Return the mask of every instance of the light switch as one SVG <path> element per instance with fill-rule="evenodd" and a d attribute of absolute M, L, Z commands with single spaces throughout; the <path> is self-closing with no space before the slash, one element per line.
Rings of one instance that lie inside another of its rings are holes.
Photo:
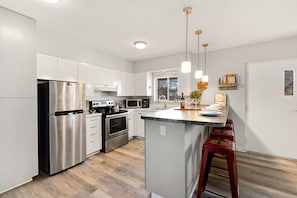
<path fill-rule="evenodd" d="M 166 136 L 166 126 L 160 126 L 160 135 L 162 136 Z"/>

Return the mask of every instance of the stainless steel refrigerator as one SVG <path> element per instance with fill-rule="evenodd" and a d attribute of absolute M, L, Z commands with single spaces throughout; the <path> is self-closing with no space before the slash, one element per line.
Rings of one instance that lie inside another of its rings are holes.
<path fill-rule="evenodd" d="M 85 160 L 86 156 L 85 113 L 84 114 L 85 104 L 85 89 L 84 84 L 79 83 L 56 81 L 38 81 L 38 123 L 39 145 L 39 169 L 49 175 L 54 174 L 71 167 Z"/>

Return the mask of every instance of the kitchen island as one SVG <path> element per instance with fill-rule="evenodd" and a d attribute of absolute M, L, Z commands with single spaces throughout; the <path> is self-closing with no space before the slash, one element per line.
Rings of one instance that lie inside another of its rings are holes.
<path fill-rule="evenodd" d="M 152 193 L 151 197 L 156 198 L 191 198 L 198 181 L 200 168 L 200 162 L 203 142 L 209 135 L 209 127 L 221 127 L 225 125 L 228 116 L 229 108 L 225 107 L 220 115 L 212 117 L 201 115 L 200 110 L 204 106 L 200 106 L 196 109 L 185 110 L 175 109 L 170 109 L 144 115 L 141 118 L 145 120 L 145 181 L 146 189 Z"/>

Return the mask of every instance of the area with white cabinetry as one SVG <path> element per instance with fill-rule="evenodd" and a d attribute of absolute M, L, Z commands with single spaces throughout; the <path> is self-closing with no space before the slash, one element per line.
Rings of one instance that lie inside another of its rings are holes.
<path fill-rule="evenodd" d="M 296 123 L 296 71 L 288 68 L 293 66 L 287 63 L 281 65 L 286 69 L 275 72 L 280 78 L 274 78 L 270 81 L 266 78 L 278 65 L 263 70 L 264 75 L 258 75 L 259 79 L 251 81 L 252 76 L 247 65 L 261 62 L 297 58 L 297 34 L 296 17 L 297 1 L 247 1 L 243 4 L 235 0 L 223 6 L 224 1 L 217 1 L 215 5 L 210 1 L 191 1 L 187 3 L 193 9 L 187 29 L 186 58 L 183 37 L 185 23 L 182 3 L 175 1 L 161 1 L 165 5 L 170 5 L 165 11 L 162 6 L 159 1 L 148 1 L 144 4 L 119 1 L 116 4 L 112 1 L 59 1 L 55 4 L 49 4 L 43 0 L 37 1 L 1 0 L 0 7 L 0 118 L 0 193 L 29 181 L 38 174 L 36 79 L 81 82 L 86 84 L 85 95 L 87 100 L 113 100 L 117 103 L 122 103 L 125 98 L 135 99 L 149 97 L 154 104 L 161 97 L 154 97 L 156 91 L 152 85 L 150 72 L 178 69 L 185 59 L 191 61 L 192 71 L 187 74 L 178 73 L 178 89 L 171 92 L 184 93 L 186 97 L 198 86 L 194 74 L 196 69 L 203 69 L 203 74 L 209 75 L 208 89 L 204 91 L 201 100 L 202 104 L 212 104 L 215 93 L 227 93 L 227 105 L 230 106 L 230 117 L 234 122 L 236 134 L 236 151 L 264 151 L 268 154 L 286 156 L 273 141 L 267 141 L 272 137 L 278 142 L 283 127 L 271 127 L 268 138 L 263 135 L 268 128 L 256 127 L 263 125 L 262 117 L 267 120 L 272 109 L 262 112 L 264 107 L 252 109 L 250 103 L 263 100 L 266 104 L 279 98 L 286 103 L 273 102 L 272 106 L 289 106 L 291 100 L 293 105 L 286 114 L 281 115 L 274 109 L 278 123 Z M 20 194 L 4 197 L 89 197 L 120 197 L 112 193 L 133 197 L 148 197 L 147 193 L 139 193 L 146 185 L 128 177 L 127 171 L 118 177 L 114 183 L 109 180 L 122 170 L 134 169 L 132 175 L 143 179 L 137 168 L 131 163 L 122 169 L 115 166 L 126 160 L 122 154 L 114 157 L 119 163 L 109 163 L 106 169 L 96 170 L 107 175 L 107 170 L 116 170 L 106 177 L 109 185 L 100 185 L 102 174 L 94 180 L 91 175 L 83 174 L 87 180 L 82 189 L 76 188 L 81 181 L 77 171 L 64 171 L 70 173 L 67 177 L 57 175 L 62 179 L 61 186 L 57 181 L 52 185 L 39 178 L 37 188 L 30 183 L 28 188 L 19 187 Z M 275 187 L 285 186 L 283 191 L 258 185 L 255 190 L 240 196 L 269 197 L 293 197 L 297 194 L 292 185 L 296 184 L 293 171 L 285 166 L 276 166 L 276 160 L 269 160 L 266 173 L 248 175 L 255 181 L 268 180 L 266 176 L 275 177 L 267 182 Z M 128 117 L 130 137 L 143 136 L 141 115 L 146 112 L 138 108 Z M 236 74 L 238 90 L 218 90 L 218 80 L 226 74 Z M 293 93 L 288 95 L 283 92 L 287 82 L 284 74 L 288 69 L 293 72 Z M 208 42 L 209 46 L 205 52 L 195 44 L 197 40 L 195 33 L 196 28 L 203 28 L 202 43 Z M 199 16 L 201 7 L 219 16 L 221 20 L 214 22 L 212 17 L 204 17 L 202 25 Z M 291 173 L 288 177 L 282 176 L 283 170 L 277 169 L 277 174 L 271 174 L 270 167 L 284 167 Z M 249 90 L 250 82 L 258 88 L 264 85 L 263 78 L 270 84 L 252 96 L 254 89 Z M 146 49 L 138 50 L 133 47 L 137 40 L 147 44 Z M 282 182 L 288 185 L 276 185 L 274 181 L 289 177 L 293 182 Z M 98 151 L 98 143 L 88 147 L 90 156 Z M 256 166 L 265 161 L 258 154 L 254 161 Z M 255 111 L 263 113 L 260 119 L 255 119 Z M 90 157 L 91 165 L 96 167 L 98 163 Z M 95 134 L 89 127 L 89 140 Z M 285 124 L 289 131 L 294 131 L 294 127 Z M 286 141 L 289 152 L 293 143 Z M 271 191 L 272 195 L 264 195 L 264 191 Z M 255 194 L 257 190 L 263 191 L 261 195 Z M 292 141 L 297 136 L 288 136 Z M 98 153 L 94 158 L 106 154 Z M 251 184 L 251 180 L 240 183 Z M 220 31 L 224 27 L 230 31 Z M 138 188 L 125 188 L 130 185 Z M 76 189 L 80 194 L 73 194 Z M 132 161 L 131 154 L 127 160 Z M 165 24 L 167 28 L 159 28 Z M 160 103 L 158 107 L 166 106 Z M 294 154 L 290 157 L 296 158 Z"/>
<path fill-rule="evenodd" d="M 87 157 L 89 157 L 94 154 L 99 153 L 102 148 L 102 114 L 100 113 L 94 113 L 92 114 L 87 114 L 86 117 L 86 153 Z"/>
<path fill-rule="evenodd" d="M 78 67 L 77 62 L 69 59 L 61 58 L 49 55 L 38 53 L 37 54 L 37 58 L 36 62 L 37 68 L 37 77 L 38 79 L 49 80 L 55 80 L 64 81 L 77 82 L 78 77 L 78 73 L 77 69 Z"/>
<path fill-rule="evenodd" d="M 84 63 L 78 63 L 78 82 L 85 83 L 85 96 L 86 98 L 94 96 L 94 89 L 93 85 L 94 79 L 94 67 L 92 65 Z"/>
<path fill-rule="evenodd" d="M 35 31 L 35 21 L 22 15 L 0 7 L 0 65 L 1 69 L 0 76 L 1 81 L 0 86 L 0 154 L 1 158 L 0 167 L 0 194 L 3 192 L 28 182 L 38 174 L 38 148 L 37 125 L 37 104 L 36 81 L 36 74 Z M 10 34 L 7 31 L 15 33 Z"/>
<path fill-rule="evenodd" d="M 128 135 L 129 139 L 133 139 L 131 138 L 135 137 L 135 123 L 134 118 L 135 110 L 133 109 L 128 109 L 128 117 L 127 115 L 128 123 Z"/>
<path fill-rule="evenodd" d="M 152 96 L 152 73 L 150 72 L 144 72 L 140 73 L 135 73 L 134 76 L 134 84 L 135 90 L 134 95 L 137 96 Z"/>
<path fill-rule="evenodd" d="M 141 116 L 146 114 L 147 113 L 155 112 L 158 110 L 146 109 L 135 109 L 134 112 L 135 131 L 135 136 L 138 137 L 143 137 L 145 136 L 144 129 L 144 121 L 145 120 L 141 119 Z"/>
<path fill-rule="evenodd" d="M 81 82 L 86 84 L 86 92 L 85 94 L 87 98 L 94 97 L 94 91 L 110 92 L 114 92 L 118 96 L 135 96 L 135 90 L 137 90 L 138 96 L 143 95 L 141 96 L 151 95 L 150 91 L 147 91 L 152 88 L 150 82 L 145 82 L 150 77 L 145 73 L 138 75 L 137 79 L 141 81 L 135 83 L 135 74 L 128 72 L 121 71 L 110 69 L 103 67 L 94 65 L 87 63 L 82 63 L 78 61 L 62 58 L 40 53 L 37 53 L 37 79 L 48 80 L 55 80 L 75 82 Z M 133 88 L 136 83 L 142 85 L 135 89 Z M 145 87 L 148 87 L 148 90 L 144 91 Z"/>

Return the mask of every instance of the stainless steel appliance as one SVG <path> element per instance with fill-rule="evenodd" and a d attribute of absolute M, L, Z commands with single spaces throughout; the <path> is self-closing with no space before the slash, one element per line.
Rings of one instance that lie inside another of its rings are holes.
<path fill-rule="evenodd" d="M 113 101 L 101 100 L 97 100 L 95 101 L 89 101 L 89 109 L 95 109 L 97 113 L 98 112 L 102 113 L 102 151 L 104 152 L 108 152 L 115 149 L 128 143 L 128 120 L 127 118 L 128 112 L 124 110 L 119 110 L 113 107 L 115 106 L 115 105 Z"/>
<path fill-rule="evenodd" d="M 125 104 L 127 109 L 128 108 L 141 108 L 142 106 L 142 99 L 126 99 Z"/>
<path fill-rule="evenodd" d="M 142 108 L 149 108 L 149 98 L 145 98 L 143 99 L 142 100 Z"/>
<path fill-rule="evenodd" d="M 71 167 L 85 160 L 86 156 L 86 132 L 84 108 L 85 104 L 85 89 L 84 84 L 70 82 L 52 81 L 38 81 L 38 123 L 39 145 L 39 166 L 41 170 L 50 175 L 54 174 Z"/>

